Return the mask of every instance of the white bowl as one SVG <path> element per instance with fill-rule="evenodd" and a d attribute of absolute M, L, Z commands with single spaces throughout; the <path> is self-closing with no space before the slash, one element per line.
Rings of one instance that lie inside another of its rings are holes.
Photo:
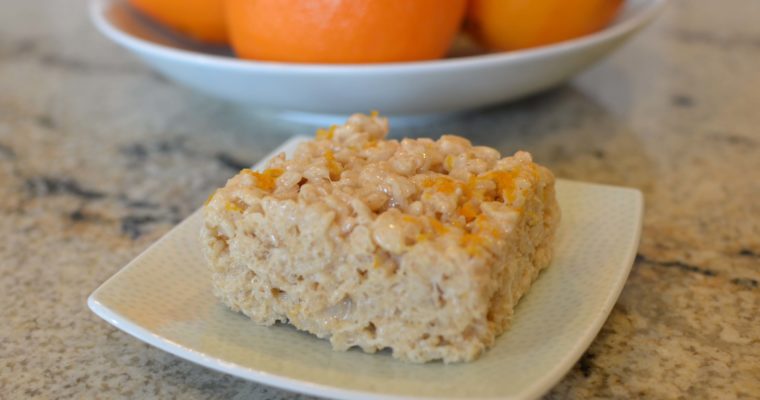
<path fill-rule="evenodd" d="M 628 0 L 617 20 L 603 31 L 553 45 L 526 50 L 417 62 L 351 65 L 303 64 L 253 61 L 234 58 L 229 50 L 198 46 L 169 34 L 135 13 L 124 0 L 91 0 L 90 7 L 91 16 L 98 29 L 110 39 L 130 50 L 148 64 L 172 80 L 213 96 L 261 108 L 328 114 L 345 114 L 376 109 L 388 115 L 408 115 L 451 112 L 470 109 L 515 99 L 547 89 L 567 80 L 620 45 L 654 18 L 666 0 Z"/>

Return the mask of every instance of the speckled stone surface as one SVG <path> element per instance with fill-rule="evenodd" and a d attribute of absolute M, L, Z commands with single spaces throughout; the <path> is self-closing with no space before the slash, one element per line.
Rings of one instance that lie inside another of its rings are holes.
<path fill-rule="evenodd" d="M 85 1 L 68 2 L 0 0 L 0 235 L 0 398 L 294 398 L 298 395 L 229 377 L 186 362 L 135 340 L 94 316 L 86 307 L 86 298 L 96 287 L 203 202 L 208 193 L 244 165 L 251 164 L 291 134 L 312 131 L 313 127 L 280 121 L 194 93 L 171 84 L 96 33 L 86 17 Z M 639 187 L 645 193 L 646 211 L 639 255 L 621 297 L 597 339 L 569 374 L 546 397 L 551 398 L 760 398 L 760 89 L 760 2 L 752 0 L 675 0 L 655 24 L 611 57 L 570 84 L 531 99 L 425 125 L 396 129 L 396 135 L 435 135 L 452 131 L 505 152 L 526 148 L 563 178 Z"/>

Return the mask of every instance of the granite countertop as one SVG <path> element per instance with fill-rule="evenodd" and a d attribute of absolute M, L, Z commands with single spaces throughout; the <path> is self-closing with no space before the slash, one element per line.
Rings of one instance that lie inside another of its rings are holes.
<path fill-rule="evenodd" d="M 203 202 L 207 195 L 237 170 L 256 161 L 293 133 L 310 133 L 314 127 L 279 120 L 200 95 L 170 83 L 98 34 L 87 20 L 85 2 L 0 1 L 0 192 L 0 398 L 71 398 L 160 397 L 205 398 L 294 398 L 300 396 L 213 372 L 150 347 L 105 323 L 88 310 L 85 299 L 94 289 Z M 529 99 L 450 119 L 395 130 L 397 134 L 434 135 L 450 131 L 468 136 L 475 143 L 494 146 L 505 152 L 524 148 L 564 178 L 636 187 L 644 192 L 646 204 L 644 227 L 637 259 L 622 295 L 596 340 L 568 375 L 546 397 L 551 398 L 619 397 L 674 398 L 760 398 L 760 111 L 760 3 L 752 0 L 693 0 L 672 2 L 658 21 L 614 55 L 565 86 Z"/>

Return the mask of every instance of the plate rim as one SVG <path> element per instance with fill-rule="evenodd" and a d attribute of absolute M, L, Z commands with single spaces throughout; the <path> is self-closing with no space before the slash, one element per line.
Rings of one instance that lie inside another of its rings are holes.
<path fill-rule="evenodd" d="M 170 239 L 171 233 L 189 223 L 201 213 L 201 208 L 191 214 L 143 251 L 103 283 L 87 297 L 87 305 L 96 315 L 112 325 L 137 339 L 169 353 L 204 367 L 251 381 L 299 393 L 339 399 L 367 399 L 371 400 L 388 399 L 446 399 L 441 397 L 413 396 L 374 393 L 307 381 L 253 369 L 212 356 L 182 345 L 142 327 L 131 319 L 113 310 L 98 299 L 98 294 L 163 242 Z M 561 179 L 557 179 L 558 186 L 570 184 L 589 186 L 627 192 L 635 205 L 636 223 L 632 226 L 634 242 L 626 250 L 626 257 L 620 261 L 625 268 L 608 292 L 604 300 L 603 312 L 599 312 L 587 326 L 580 340 L 576 341 L 566 353 L 544 377 L 533 382 L 522 392 L 515 396 L 486 397 L 481 399 L 496 399 L 537 398 L 555 386 L 568 372 L 595 339 L 616 303 L 626 283 L 634 262 L 640 240 L 643 222 L 644 201 L 640 189 Z M 309 138 L 305 136 L 295 136 L 282 144 L 262 159 L 255 168 L 259 168 L 270 158 Z"/>
<path fill-rule="evenodd" d="M 231 70 L 265 73 L 315 75 L 321 76 L 333 74 L 358 76 L 401 73 L 430 72 L 472 69 L 540 58 L 569 52 L 581 47 L 590 47 L 636 31 L 648 25 L 664 8 L 669 0 L 639 0 L 643 3 L 628 20 L 612 24 L 597 32 L 557 43 L 528 49 L 461 57 L 422 61 L 358 64 L 293 63 L 269 61 L 257 61 L 221 56 L 171 47 L 137 37 L 119 28 L 106 17 L 106 13 L 115 2 L 121 2 L 125 0 L 90 0 L 89 5 L 90 19 L 101 33 L 116 43 L 124 47 L 164 58 L 171 58 L 200 65 L 221 67 Z"/>

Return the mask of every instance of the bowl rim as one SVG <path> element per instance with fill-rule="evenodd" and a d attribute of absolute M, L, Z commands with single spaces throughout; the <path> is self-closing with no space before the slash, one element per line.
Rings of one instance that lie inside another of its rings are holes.
<path fill-rule="evenodd" d="M 569 52 L 581 47 L 587 47 L 607 41 L 644 27 L 660 13 L 668 0 L 638 0 L 631 11 L 632 15 L 622 21 L 614 23 L 597 32 L 553 44 L 520 50 L 432 60 L 400 62 L 352 64 L 301 63 L 250 60 L 199 52 L 172 47 L 135 36 L 120 28 L 107 17 L 107 11 L 117 3 L 125 0 L 90 0 L 89 7 L 90 19 L 101 33 L 121 46 L 158 57 L 169 58 L 205 66 L 221 67 L 232 70 L 251 72 L 271 72 L 289 74 L 373 74 L 408 72 L 425 72 L 455 70 L 529 60 Z"/>

